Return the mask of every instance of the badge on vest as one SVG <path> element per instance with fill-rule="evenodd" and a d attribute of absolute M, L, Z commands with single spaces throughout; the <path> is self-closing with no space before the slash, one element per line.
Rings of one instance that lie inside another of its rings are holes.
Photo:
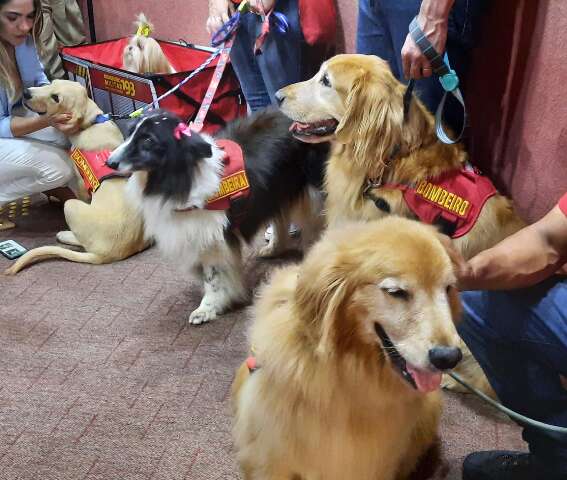
<path fill-rule="evenodd" d="M 466 218 L 469 211 L 470 202 L 467 200 L 454 193 L 450 192 L 439 185 L 434 184 L 426 180 L 421 180 L 415 190 L 417 195 L 438 205 L 442 208 L 449 212 L 457 215 L 462 218 Z"/>
<path fill-rule="evenodd" d="M 249 183 L 246 174 L 244 170 L 240 170 L 227 177 L 223 178 L 220 185 L 218 192 L 212 197 L 208 201 L 208 203 L 211 203 L 233 195 L 240 192 L 247 190 L 249 187 Z"/>
<path fill-rule="evenodd" d="M 103 180 L 112 177 L 122 177 L 126 176 L 107 166 L 106 162 L 112 152 L 111 150 L 89 151 L 79 149 L 73 146 L 69 154 L 79 171 L 87 189 L 92 195 L 100 186 Z"/>

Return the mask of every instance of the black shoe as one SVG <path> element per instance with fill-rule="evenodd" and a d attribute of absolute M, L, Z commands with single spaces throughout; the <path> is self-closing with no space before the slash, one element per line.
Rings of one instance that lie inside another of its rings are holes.
<path fill-rule="evenodd" d="M 463 465 L 463 480 L 561 480 L 558 474 L 553 474 L 542 468 L 541 464 L 537 463 L 536 459 L 532 454 L 512 451 L 486 451 L 472 453 L 465 458 Z"/>

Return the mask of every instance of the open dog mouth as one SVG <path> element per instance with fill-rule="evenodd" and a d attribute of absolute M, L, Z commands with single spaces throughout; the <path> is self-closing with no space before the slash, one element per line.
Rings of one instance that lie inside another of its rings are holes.
<path fill-rule="evenodd" d="M 384 349 L 388 355 L 394 368 L 398 371 L 402 378 L 406 380 L 413 388 L 423 393 L 428 393 L 438 389 L 441 383 L 442 372 L 419 369 L 408 363 L 395 347 L 393 343 L 381 325 L 375 323 L 375 331 L 381 342 Z"/>
<path fill-rule="evenodd" d="M 293 122 L 290 127 L 290 131 L 297 136 L 306 136 L 304 137 L 313 136 L 326 136 L 334 133 L 338 125 L 338 121 L 334 119 L 329 119 L 311 123 Z"/>

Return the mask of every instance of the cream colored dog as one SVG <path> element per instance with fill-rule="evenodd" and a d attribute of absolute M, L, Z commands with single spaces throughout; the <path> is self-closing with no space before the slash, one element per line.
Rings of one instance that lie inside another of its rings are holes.
<path fill-rule="evenodd" d="M 130 39 L 123 51 L 123 69 L 139 74 L 152 73 L 164 73 L 166 74 L 175 73 L 175 70 L 164 53 L 158 42 L 153 38 L 147 35 L 136 33 Z M 147 27 L 151 33 L 153 29 L 153 25 L 149 22 L 144 14 L 140 13 L 137 17 L 135 23 L 138 33 L 141 28 Z"/>
<path fill-rule="evenodd" d="M 301 265 L 284 268 L 275 274 L 257 301 L 250 342 L 259 368 L 250 374 L 246 364 L 239 369 L 233 386 L 234 438 L 237 455 L 245 480 L 313 480 L 404 480 L 414 471 L 420 459 L 434 445 L 441 408 L 439 391 L 442 371 L 454 367 L 460 359 L 459 338 L 453 323 L 461 313 L 451 261 L 432 227 L 398 217 L 346 226 L 341 230 L 328 231 L 320 242 L 315 245 Z"/>
<path fill-rule="evenodd" d="M 77 262 L 96 264 L 108 263 L 124 259 L 146 248 L 149 243 L 144 239 L 142 218 L 135 207 L 127 202 L 124 191 L 127 182 L 127 178 L 111 178 L 104 180 L 93 196 L 90 204 L 80 200 L 68 200 L 64 206 L 65 219 L 70 230 L 59 232 L 56 237 L 59 242 L 83 248 L 84 252 L 76 251 L 57 246 L 46 246 L 32 249 L 17 260 L 13 266 L 5 271 L 6 274 L 15 274 L 25 267 L 39 260 L 57 257 Z M 94 123 L 96 116 L 103 113 L 92 100 L 88 98 L 86 90 L 80 83 L 64 80 L 55 80 L 52 84 L 28 89 L 25 103 L 26 107 L 39 113 L 70 112 L 79 123 L 81 130 L 76 134 L 69 137 L 74 146 L 83 150 L 93 150 L 114 149 L 123 142 L 122 134 L 114 122 Z"/>
<path fill-rule="evenodd" d="M 414 185 L 445 173 L 462 168 L 468 160 L 467 153 L 460 144 L 446 145 L 437 140 L 433 116 L 417 98 L 413 98 L 406 117 L 403 102 L 405 87 L 392 74 L 387 62 L 375 56 L 347 54 L 335 56 L 323 64 L 319 72 L 310 80 L 285 87 L 277 93 L 282 111 L 297 123 L 293 131 L 297 137 L 306 142 L 332 141 L 334 145 L 326 172 L 325 187 L 328 194 L 326 204 L 327 224 L 332 227 L 354 220 L 370 220 L 393 214 L 413 218 L 414 214 L 405 202 L 403 191 L 390 185 Z M 514 211 L 510 200 L 497 193 L 486 201 L 476 222 L 469 232 L 454 240 L 455 245 L 465 258 L 469 258 L 522 228 L 524 224 Z M 463 344 L 465 359 L 457 370 L 473 385 L 488 392 L 492 391 L 479 366 Z M 446 386 L 459 390 L 463 389 L 457 383 L 448 378 Z M 367 189 L 369 181 L 375 182 L 375 187 Z"/>

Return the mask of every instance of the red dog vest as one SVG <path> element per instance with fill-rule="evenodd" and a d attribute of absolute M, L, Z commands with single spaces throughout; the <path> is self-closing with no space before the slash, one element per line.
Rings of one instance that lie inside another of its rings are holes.
<path fill-rule="evenodd" d="M 440 217 L 456 225 L 452 238 L 458 238 L 469 232 L 476 222 L 483 207 L 488 199 L 498 192 L 488 177 L 480 175 L 471 169 L 463 168 L 459 170 L 451 171 L 433 179 L 419 181 L 415 187 L 410 187 L 405 185 L 389 184 L 382 185 L 387 188 L 396 188 L 403 191 L 404 199 L 410 209 L 423 223 L 434 224 Z"/>
<path fill-rule="evenodd" d="M 247 198 L 250 190 L 248 179 L 245 171 L 244 158 L 241 146 L 232 140 L 220 139 L 215 141 L 216 145 L 222 149 L 225 155 L 223 159 L 224 165 L 223 175 L 217 193 L 210 198 L 204 208 L 210 210 L 229 210 L 233 201 Z M 187 208 L 178 209 L 175 211 L 189 211 L 196 208 L 191 206 Z"/>
<path fill-rule="evenodd" d="M 109 157 L 112 151 L 111 150 L 89 151 L 83 150 L 73 147 L 70 152 L 70 155 L 78 169 L 83 179 L 85 186 L 91 195 L 97 190 L 105 179 L 113 177 L 122 177 L 127 176 L 107 166 L 105 162 Z"/>

